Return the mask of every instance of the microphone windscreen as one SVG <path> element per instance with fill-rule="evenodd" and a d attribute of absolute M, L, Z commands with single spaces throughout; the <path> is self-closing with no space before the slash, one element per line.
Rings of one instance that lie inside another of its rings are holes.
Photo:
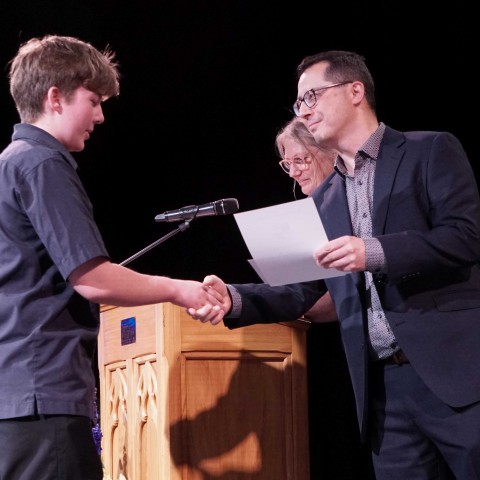
<path fill-rule="evenodd" d="M 217 213 L 222 214 L 231 214 L 236 213 L 239 209 L 239 207 L 238 200 L 234 198 L 226 198 L 228 199 L 224 199 L 219 202 L 219 211 L 217 211 Z"/>

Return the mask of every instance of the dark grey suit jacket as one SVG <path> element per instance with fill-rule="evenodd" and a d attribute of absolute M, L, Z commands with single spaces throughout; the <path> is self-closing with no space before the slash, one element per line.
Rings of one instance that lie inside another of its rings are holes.
<path fill-rule="evenodd" d="M 384 250 L 387 266 L 386 272 L 373 274 L 384 311 L 398 342 L 423 380 L 441 400 L 453 407 L 462 407 L 480 400 L 480 200 L 473 170 L 459 141 L 452 134 L 440 132 L 399 132 L 387 127 L 382 143 L 376 168 L 373 204 L 373 236 L 379 239 Z M 277 287 L 260 284 L 234 285 L 242 296 L 242 313 L 239 319 L 224 319 L 228 328 L 236 328 L 252 324 L 293 320 L 305 313 L 328 288 L 335 303 L 355 395 L 360 431 L 365 434 L 368 394 L 368 364 L 366 326 L 366 311 L 363 307 L 364 277 L 360 272 L 325 280 Z M 312 194 L 329 239 L 352 234 L 344 181 L 339 174 L 334 173 Z"/>

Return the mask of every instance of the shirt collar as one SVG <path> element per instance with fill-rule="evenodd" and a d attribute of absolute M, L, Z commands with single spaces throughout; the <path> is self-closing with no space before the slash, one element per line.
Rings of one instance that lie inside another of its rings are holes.
<path fill-rule="evenodd" d="M 47 146 L 48 147 L 59 151 L 71 165 L 74 169 L 78 169 L 78 165 L 74 158 L 64 145 L 48 132 L 31 124 L 25 123 L 19 123 L 14 125 L 14 131 L 12 137 L 12 141 L 24 139 L 29 139 Z"/>
<path fill-rule="evenodd" d="M 374 160 L 378 160 L 378 155 L 380 148 L 381 142 L 383 138 L 385 132 L 386 126 L 383 122 L 380 122 L 378 127 L 359 149 L 356 155 L 361 154 L 365 157 L 368 157 Z M 344 179 L 346 178 L 347 172 L 344 162 L 341 156 L 337 156 L 335 161 L 334 168 L 339 175 Z"/>

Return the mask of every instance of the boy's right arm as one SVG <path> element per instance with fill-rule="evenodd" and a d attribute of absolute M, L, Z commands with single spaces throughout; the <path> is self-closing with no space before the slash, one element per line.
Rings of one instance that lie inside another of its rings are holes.
<path fill-rule="evenodd" d="M 102 257 L 97 257 L 86 262 L 75 269 L 70 275 L 68 280 L 76 292 L 92 302 L 121 306 L 132 306 L 168 302 L 187 308 L 202 309 L 208 309 L 212 318 L 214 317 L 213 312 L 218 312 L 222 306 L 223 297 L 216 290 L 196 281 L 173 279 L 168 277 L 142 274 L 120 265 L 112 263 L 107 259 Z"/>

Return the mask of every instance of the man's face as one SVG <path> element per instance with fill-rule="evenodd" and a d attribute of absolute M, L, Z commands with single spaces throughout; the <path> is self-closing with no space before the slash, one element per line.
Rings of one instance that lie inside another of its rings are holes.
<path fill-rule="evenodd" d="M 331 148 L 335 148 L 337 135 L 351 115 L 351 102 L 349 93 L 352 86 L 352 82 L 337 84 L 340 82 L 334 82 L 325 79 L 325 72 L 327 65 L 324 61 L 313 65 L 303 72 L 298 81 L 298 90 L 297 101 L 300 101 L 299 108 L 299 116 L 304 120 L 305 124 L 315 138 L 317 142 Z M 305 103 L 304 98 L 309 98 L 310 107 Z"/>

